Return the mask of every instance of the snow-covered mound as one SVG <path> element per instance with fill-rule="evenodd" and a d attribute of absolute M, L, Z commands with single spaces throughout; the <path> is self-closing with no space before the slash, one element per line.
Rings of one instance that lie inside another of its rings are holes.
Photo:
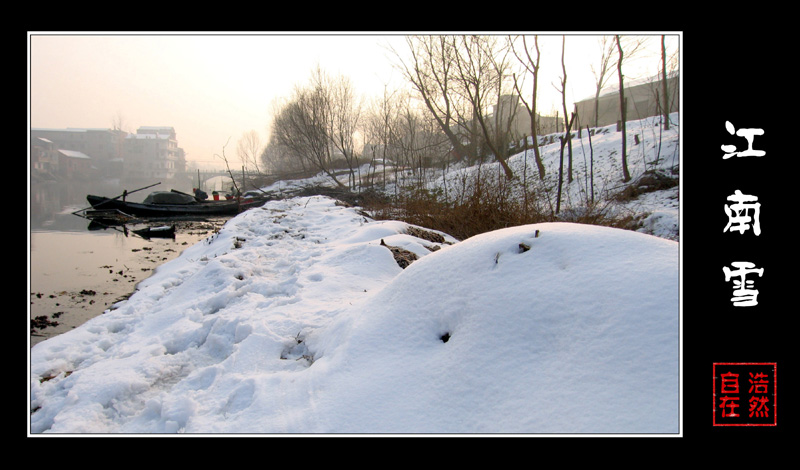
<path fill-rule="evenodd" d="M 346 431 L 413 432 L 676 432 L 678 428 L 678 251 L 675 243 L 632 232 L 571 224 L 543 224 L 508 229 L 474 237 L 415 263 L 359 308 L 349 311 L 336 326 L 309 339 L 319 357 L 315 365 L 338 371 L 324 385 L 327 394 L 337 399 L 316 404 L 322 416 L 335 416 L 324 428 Z"/>
<path fill-rule="evenodd" d="M 31 349 L 31 431 L 70 433 L 638 433 L 679 433 L 679 316 L 678 243 L 631 231 L 563 223 L 508 228 L 457 242 L 450 237 L 428 239 L 401 222 L 376 222 L 327 198 L 315 197 L 272 202 L 232 219 L 219 234 L 184 251 L 180 257 L 160 267 L 130 299 L 78 329 L 40 343 Z M 403 270 L 384 244 L 413 252 L 418 259 Z"/>

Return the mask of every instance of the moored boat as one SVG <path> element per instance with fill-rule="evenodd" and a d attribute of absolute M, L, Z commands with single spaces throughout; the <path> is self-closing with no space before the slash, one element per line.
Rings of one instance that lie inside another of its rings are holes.
<path fill-rule="evenodd" d="M 235 199 L 220 201 L 199 201 L 193 196 L 176 191 L 158 191 L 151 194 L 141 203 L 127 201 L 119 198 L 107 198 L 102 196 L 88 195 L 87 200 L 94 209 L 110 210 L 115 209 L 131 215 L 143 217 L 162 217 L 192 215 L 234 215 L 244 210 L 263 204 L 264 201 L 256 201 Z"/>
<path fill-rule="evenodd" d="M 170 226 L 150 227 L 142 228 L 144 229 L 133 230 L 133 232 L 145 239 L 156 238 L 175 238 L 175 225 Z"/>
<path fill-rule="evenodd" d="M 113 225 L 118 225 L 135 220 L 134 216 L 125 213 L 117 209 L 93 209 L 91 210 L 85 210 L 83 215 L 89 219 L 100 224 Z"/>

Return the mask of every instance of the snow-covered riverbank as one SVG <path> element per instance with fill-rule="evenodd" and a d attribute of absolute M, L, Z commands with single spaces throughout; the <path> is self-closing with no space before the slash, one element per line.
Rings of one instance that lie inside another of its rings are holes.
<path fill-rule="evenodd" d="M 641 233 L 586 225 L 555 223 L 509 228 L 458 242 L 450 237 L 427 237 L 401 222 L 373 220 L 324 196 L 274 201 L 235 217 L 216 235 L 185 250 L 180 257 L 159 267 L 126 302 L 80 327 L 31 348 L 31 433 L 679 433 L 679 243 Z M 384 244 L 413 252 L 418 259 L 403 270 Z"/>

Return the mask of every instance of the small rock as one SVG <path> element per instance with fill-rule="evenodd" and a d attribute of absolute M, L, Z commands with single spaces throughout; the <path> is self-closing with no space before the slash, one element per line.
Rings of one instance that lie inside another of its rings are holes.
<path fill-rule="evenodd" d="M 418 259 L 418 256 L 414 253 L 396 246 L 391 246 L 386 244 L 382 238 L 381 240 L 381 246 L 385 246 L 391 251 L 395 260 L 400 267 L 404 269 L 410 265 L 414 261 Z"/>

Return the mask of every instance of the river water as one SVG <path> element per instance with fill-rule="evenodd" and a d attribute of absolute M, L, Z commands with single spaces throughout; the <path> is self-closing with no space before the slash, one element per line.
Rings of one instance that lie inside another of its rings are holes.
<path fill-rule="evenodd" d="M 212 236 L 229 218 L 217 217 L 198 220 L 170 219 L 153 219 L 126 226 L 98 227 L 87 219 L 72 213 L 87 208 L 86 194 L 116 197 L 124 190 L 114 183 L 31 183 L 29 206 L 29 256 L 28 260 L 29 280 L 29 340 L 30 346 L 74 328 L 109 309 L 135 291 L 137 283 L 147 278 L 157 266 L 177 257 L 185 248 Z M 132 229 L 166 225 L 176 225 L 175 238 L 143 238 L 133 233 Z M 150 191 L 174 189 L 157 186 L 132 195 L 127 199 L 141 201 Z"/>

